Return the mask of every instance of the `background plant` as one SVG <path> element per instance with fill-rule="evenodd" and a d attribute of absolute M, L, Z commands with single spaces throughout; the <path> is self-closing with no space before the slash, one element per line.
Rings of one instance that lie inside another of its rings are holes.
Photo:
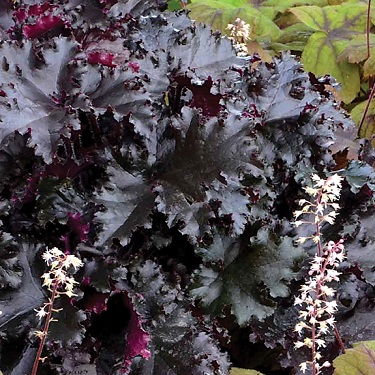
<path fill-rule="evenodd" d="M 242 0 L 235 1 L 219 0 L 192 0 L 187 7 L 191 12 L 191 17 L 199 22 L 203 22 L 227 34 L 226 25 L 233 22 L 238 16 L 251 26 L 251 37 L 248 43 L 249 54 L 256 52 L 265 60 L 270 61 L 271 56 L 279 52 L 289 50 L 300 57 L 305 69 L 319 76 L 329 74 L 340 83 L 340 89 L 337 93 L 337 86 L 333 88 L 339 101 L 343 101 L 359 126 L 359 137 L 371 138 L 374 131 L 373 123 L 374 111 L 372 103 L 364 118 L 362 118 L 373 83 L 374 70 L 373 57 L 371 53 L 373 45 L 373 29 L 374 20 L 373 11 L 368 12 L 371 3 L 367 1 L 339 0 L 290 1 L 286 0 L 279 1 L 269 0 L 260 1 Z M 369 38 L 367 38 L 367 29 L 369 25 Z"/>
<path fill-rule="evenodd" d="M 323 238 L 345 238 L 348 254 L 338 289 L 338 325 L 346 342 L 375 337 L 371 324 L 374 282 L 372 224 L 374 173 L 371 164 L 371 149 L 363 148 L 355 158 L 340 151 L 342 135 L 355 129 L 353 122 L 339 108 L 327 86 L 332 82 L 304 73 L 301 64 L 287 53 L 272 63 L 261 63 L 256 57 L 238 58 L 230 42 L 201 25 L 194 25 L 185 13 L 162 13 L 154 1 L 88 1 L 64 0 L 46 3 L 29 0 L 21 3 L 3 2 L 1 8 L 0 143 L 0 218 L 1 222 L 0 267 L 1 336 L 0 355 L 1 369 L 5 375 L 29 373 L 38 348 L 30 335 L 39 322 L 34 312 L 47 298 L 40 281 L 45 268 L 40 256 L 46 248 L 58 247 L 78 256 L 85 265 L 74 276 L 79 285 L 76 297 L 60 296 L 55 309 L 62 309 L 59 321 L 51 325 L 46 347 L 46 360 L 40 366 L 39 375 L 72 369 L 79 364 L 95 364 L 98 374 L 227 374 L 232 366 L 282 375 L 297 371 L 302 358 L 292 349 L 297 335 L 292 331 L 299 317 L 292 300 L 308 271 L 309 253 L 294 241 L 305 234 L 291 225 L 298 198 L 306 198 L 302 185 L 311 185 L 310 175 L 338 170 L 345 178 L 341 214 L 333 228 L 323 228 Z M 333 341 L 327 343 L 328 358 L 339 354 Z"/>

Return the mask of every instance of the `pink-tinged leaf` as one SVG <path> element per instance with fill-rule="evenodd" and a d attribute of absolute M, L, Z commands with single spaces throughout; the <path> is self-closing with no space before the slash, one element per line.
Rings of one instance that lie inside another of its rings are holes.
<path fill-rule="evenodd" d="M 9 30 L 14 32 L 20 28 L 22 29 L 22 33 L 26 38 L 33 39 L 40 37 L 49 31 L 63 30 L 67 24 L 68 24 L 64 18 L 64 13 L 55 5 L 50 4 L 49 2 L 44 2 L 46 3 L 27 6 L 28 5 L 18 8 L 14 13 L 14 18 L 17 22 L 19 24 Z"/>
<path fill-rule="evenodd" d="M 130 319 L 127 330 L 127 343 L 124 354 L 124 358 L 123 365 L 120 373 L 124 375 L 129 374 L 131 367 L 132 359 L 138 356 L 148 360 L 151 356 L 150 349 L 149 351 L 148 347 L 150 340 L 150 334 L 144 330 L 142 326 L 143 320 L 140 314 L 136 311 L 133 303 L 131 299 L 128 294 L 124 293 L 123 296 L 124 305 L 127 306 L 130 311 Z"/>
<path fill-rule="evenodd" d="M 53 8 L 49 2 L 46 2 L 40 5 L 38 4 L 32 5 L 30 6 L 28 12 L 29 16 L 38 16 L 43 14 L 44 12 L 49 11 Z"/>
<path fill-rule="evenodd" d="M 22 29 L 24 36 L 30 39 L 34 39 L 39 37 L 49 31 L 55 29 L 64 28 L 65 24 L 63 20 L 56 16 L 50 14 L 41 17 L 37 20 L 35 24 L 31 25 L 24 25 Z"/>
<path fill-rule="evenodd" d="M 14 12 L 14 16 L 17 21 L 20 22 L 24 21 L 27 17 L 28 15 L 26 11 L 26 10 L 21 8 Z"/>
<path fill-rule="evenodd" d="M 346 353 L 339 356 L 332 362 L 335 368 L 334 375 L 371 375 L 375 374 L 375 341 L 361 341 L 353 344 L 353 348 L 346 351 Z"/>
<path fill-rule="evenodd" d="M 73 232 L 79 236 L 80 240 L 80 241 L 85 242 L 88 240 L 88 235 L 90 228 L 90 224 L 88 223 L 84 223 L 82 219 L 82 217 L 80 213 L 72 213 L 68 212 L 68 218 L 67 225 L 72 231 Z"/>
<path fill-rule="evenodd" d="M 218 94 L 214 94 L 210 91 L 213 89 L 213 82 L 211 76 L 202 84 L 193 84 L 189 78 L 185 76 L 179 76 L 174 79 L 178 85 L 179 89 L 184 90 L 189 89 L 192 93 L 192 98 L 190 101 L 189 106 L 193 108 L 201 108 L 203 116 L 211 117 L 218 116 L 220 111 L 223 108 L 220 104 L 220 100 L 222 99 L 222 95 Z"/>
<path fill-rule="evenodd" d="M 112 53 L 95 51 L 96 52 L 92 52 L 88 53 L 88 62 L 91 64 L 101 64 L 109 67 L 113 67 L 117 66 L 114 63 L 114 56 Z"/>
<path fill-rule="evenodd" d="M 85 292 L 85 296 L 83 301 L 82 301 L 85 311 L 92 312 L 98 315 L 107 310 L 107 306 L 108 298 L 110 297 L 110 293 L 104 293 L 92 292 L 94 293 L 89 292 Z"/>
<path fill-rule="evenodd" d="M 139 73 L 139 64 L 133 62 L 129 62 L 128 66 L 132 69 L 133 73 Z"/>
<path fill-rule="evenodd" d="M 89 163 L 88 161 L 82 162 L 84 163 L 79 164 L 75 161 L 69 158 L 65 163 L 61 163 L 58 158 L 54 158 L 52 163 L 46 167 L 46 174 L 49 176 L 53 176 L 62 179 L 68 178 L 73 179 L 80 175 L 84 170 L 88 167 Z"/>

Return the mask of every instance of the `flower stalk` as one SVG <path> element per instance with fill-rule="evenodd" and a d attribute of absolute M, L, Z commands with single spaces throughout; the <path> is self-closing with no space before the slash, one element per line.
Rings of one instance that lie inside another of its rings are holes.
<path fill-rule="evenodd" d="M 45 358 L 42 358 L 42 354 L 51 322 L 56 321 L 53 317 L 53 313 L 61 310 L 54 308 L 54 303 L 57 298 L 64 294 L 71 298 L 77 294 L 72 293 L 75 286 L 77 283 L 73 277 L 69 276 L 69 271 L 72 267 L 75 271 L 83 265 L 82 261 L 74 255 L 66 254 L 56 248 L 44 251 L 42 257 L 49 267 L 50 270 L 42 275 L 43 283 L 51 293 L 51 295 L 48 300 L 40 309 L 36 310 L 38 318 L 41 320 L 45 318 L 43 329 L 35 331 L 35 334 L 40 340 L 38 349 L 32 370 L 31 375 L 36 375 L 40 361 L 44 362 Z"/>
<path fill-rule="evenodd" d="M 247 43 L 250 39 L 251 31 L 251 26 L 241 19 L 237 17 L 234 24 L 228 24 L 227 29 L 230 33 L 229 39 L 232 40 L 234 46 L 239 56 L 244 56 L 248 55 Z"/>
<path fill-rule="evenodd" d="M 303 224 L 315 225 L 315 233 L 309 237 L 302 237 L 298 240 L 301 244 L 310 239 L 317 245 L 317 252 L 310 264 L 309 278 L 300 289 L 300 294 L 295 300 L 295 305 L 303 307 L 298 316 L 302 319 L 296 324 L 295 329 L 300 338 L 295 344 L 295 348 L 307 347 L 312 351 L 311 360 L 300 363 L 300 368 L 303 373 L 310 367 L 313 375 L 320 375 L 322 368 L 332 365 L 326 360 L 322 365 L 320 349 L 327 345 L 323 337 L 333 329 L 342 351 L 346 352 L 343 343 L 336 326 L 334 316 L 338 306 L 334 299 L 335 290 L 326 284 L 338 280 L 341 273 L 336 270 L 345 258 L 343 240 L 330 241 L 326 244 L 322 243 L 320 227 L 324 223 L 333 224 L 340 208 L 337 202 L 340 196 L 342 177 L 336 174 L 323 181 L 318 175 L 313 175 L 314 187 L 306 187 L 305 190 L 310 196 L 315 197 L 315 201 L 311 202 L 304 199 L 300 200 L 301 210 L 296 211 L 294 215 L 296 219 L 295 223 L 297 227 Z M 307 216 L 313 220 L 303 219 Z"/>

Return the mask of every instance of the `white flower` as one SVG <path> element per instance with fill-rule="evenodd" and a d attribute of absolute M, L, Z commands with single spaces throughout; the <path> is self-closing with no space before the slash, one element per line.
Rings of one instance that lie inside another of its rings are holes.
<path fill-rule="evenodd" d="M 38 337 L 40 339 L 42 339 L 45 335 L 46 334 L 42 331 L 36 330 L 35 332 L 34 330 L 34 335 Z"/>
<path fill-rule="evenodd" d="M 61 250 L 60 250 L 57 248 L 55 247 L 51 249 L 50 252 L 54 257 L 59 258 L 65 255 L 64 254 Z"/>
<path fill-rule="evenodd" d="M 304 223 L 304 221 L 300 220 L 298 220 L 294 222 L 295 227 L 298 227 Z"/>
<path fill-rule="evenodd" d="M 83 266 L 83 264 L 81 260 L 75 256 L 73 255 L 67 255 L 65 259 L 62 264 L 62 268 L 63 266 L 66 270 L 67 269 L 72 266 L 76 270 L 82 266 Z"/>
<path fill-rule="evenodd" d="M 328 326 L 326 321 L 324 320 L 320 321 L 319 322 L 319 329 L 318 334 L 321 335 L 319 334 L 324 334 L 328 332 Z"/>
<path fill-rule="evenodd" d="M 336 242 L 330 241 L 324 246 L 321 241 L 320 226 L 325 222 L 333 225 L 341 207 L 336 203 L 340 195 L 342 177 L 335 174 L 324 180 L 315 173 L 312 177 L 315 186 L 303 188 L 306 193 L 315 198 L 315 203 L 311 203 L 305 200 L 300 200 L 299 203 L 302 208 L 294 213 L 295 220 L 294 226 L 310 223 L 315 225 L 316 233 L 309 237 L 303 237 L 296 241 L 302 244 L 310 237 L 316 245 L 318 250 L 312 262 L 308 273 L 311 277 L 300 287 L 300 296 L 296 297 L 294 305 L 303 305 L 303 310 L 299 311 L 300 322 L 296 324 L 294 331 L 300 336 L 305 333 L 305 339 L 295 342 L 295 349 L 304 346 L 312 349 L 312 361 L 307 361 L 300 364 L 301 371 L 305 372 L 309 363 L 313 366 L 316 374 L 321 373 L 321 368 L 331 366 L 327 361 L 320 365 L 321 354 L 317 349 L 327 346 L 323 336 L 328 333 L 330 329 L 335 329 L 335 322 L 334 315 L 337 310 L 337 304 L 335 300 L 330 300 L 336 293 L 335 289 L 326 283 L 333 281 L 339 281 L 340 272 L 335 270 L 345 258 L 343 240 Z M 304 220 L 305 213 L 313 216 L 312 222 Z"/>
<path fill-rule="evenodd" d="M 318 346 L 318 348 L 322 347 L 326 347 L 326 344 L 324 340 L 322 339 L 316 339 L 316 341 L 315 341 Z"/>
<path fill-rule="evenodd" d="M 309 237 L 300 237 L 297 239 L 297 243 L 301 244 L 305 243 L 308 238 Z"/>
<path fill-rule="evenodd" d="M 42 259 L 45 260 L 45 261 L 48 265 L 55 257 L 51 252 L 52 251 L 46 250 L 42 255 Z"/>
<path fill-rule="evenodd" d="M 317 189 L 309 187 L 305 187 L 304 189 L 308 195 L 312 196 L 316 196 L 318 194 L 319 190 L 320 189 Z"/>
<path fill-rule="evenodd" d="M 296 349 L 300 348 L 306 345 L 302 342 L 300 341 L 298 341 L 294 343 L 295 350 Z"/>
<path fill-rule="evenodd" d="M 51 286 L 53 281 L 51 277 L 51 274 L 49 273 L 45 273 L 41 276 L 42 280 L 43 278 L 44 280 L 42 285 L 47 287 L 49 289 Z"/>
<path fill-rule="evenodd" d="M 298 297 L 295 297 L 294 305 L 302 305 L 304 301 L 305 300 L 301 298 L 297 296 Z"/>
<path fill-rule="evenodd" d="M 51 317 L 46 310 L 51 309 L 52 313 L 59 311 L 53 308 L 54 300 L 64 294 L 71 298 L 77 295 L 72 291 L 78 282 L 74 278 L 69 276 L 68 270 L 71 266 L 76 270 L 83 265 L 82 261 L 77 257 L 73 255 L 65 254 L 57 248 L 53 248 L 45 251 L 41 256 L 45 260 L 49 267 L 49 272 L 44 273 L 41 277 L 43 280 L 43 286 L 46 286 L 53 293 L 48 303 L 44 304 L 44 306 L 39 309 L 35 310 L 39 319 L 47 316 L 46 324 L 56 320 Z M 41 338 L 45 335 L 42 331 L 36 331 L 36 335 Z"/>
<path fill-rule="evenodd" d="M 300 371 L 303 373 L 305 373 L 307 369 L 307 362 L 303 362 L 299 364 L 300 368 Z"/>
<path fill-rule="evenodd" d="M 36 316 L 37 314 L 37 317 L 41 320 L 45 315 L 46 317 L 47 313 L 45 310 L 45 307 L 41 307 L 40 309 L 35 309 L 33 310 L 37 312 Z"/>

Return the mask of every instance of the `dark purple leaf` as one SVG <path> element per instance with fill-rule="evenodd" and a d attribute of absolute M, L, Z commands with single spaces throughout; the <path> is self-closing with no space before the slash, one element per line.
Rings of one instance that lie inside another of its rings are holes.
<path fill-rule="evenodd" d="M 41 51 L 43 62 L 34 55 L 34 50 L 31 42 L 25 42 L 21 48 L 14 43 L 3 43 L 0 49 L 0 55 L 4 62 L 2 68 L 2 80 L 0 86 L 5 94 L 0 100 L 3 109 L 0 115 L 1 128 L 0 135 L 0 140 L 16 131 L 22 134 L 29 132 L 31 136 L 29 145 L 35 147 L 37 155 L 42 155 L 47 162 L 51 162 L 56 146 L 61 134 L 69 135 L 69 127 L 78 126 L 76 115 L 70 111 L 69 106 L 65 107 L 56 103 L 65 95 L 64 93 L 72 89 L 70 72 L 67 65 L 74 56 L 77 44 L 64 38 L 54 41 L 54 45 Z"/>
<path fill-rule="evenodd" d="M 68 219 L 67 224 L 68 228 L 78 236 L 81 242 L 86 242 L 88 239 L 88 235 L 90 228 L 90 224 L 88 223 L 84 223 L 81 214 L 77 212 L 73 213 L 69 212 L 68 215 Z"/>
<path fill-rule="evenodd" d="M 295 275 L 292 270 L 295 262 L 302 256 L 302 250 L 294 246 L 291 238 L 282 236 L 278 238 L 267 229 L 260 229 L 254 237 L 240 241 L 218 235 L 214 236 L 213 243 L 206 249 L 201 249 L 202 256 L 207 265 L 203 265 L 197 273 L 197 283 L 192 291 L 193 296 L 200 300 L 210 314 L 221 316 L 225 307 L 230 306 L 240 325 L 247 323 L 254 317 L 262 320 L 274 312 L 276 305 L 274 299 L 278 297 L 288 297 L 289 289 L 286 284 L 288 280 L 293 279 Z M 251 271 L 245 271 L 251 267 Z"/>
<path fill-rule="evenodd" d="M 76 308 L 68 297 L 64 296 L 61 296 L 54 305 L 56 309 L 60 309 L 62 310 L 54 314 L 54 319 L 57 319 L 57 322 L 51 322 L 48 339 L 52 342 L 58 342 L 62 346 L 73 347 L 74 345 L 81 344 L 86 331 L 82 323 L 86 320 L 87 316 L 85 312 Z"/>
<path fill-rule="evenodd" d="M 135 273 L 132 279 L 136 293 L 140 294 L 138 298 L 133 298 L 134 308 L 138 309 L 148 319 L 144 322 L 151 327 L 149 331 L 150 339 L 150 359 L 134 358 L 130 375 L 147 374 L 156 375 L 160 374 L 199 375 L 205 372 L 215 375 L 219 375 L 219 371 L 228 371 L 229 362 L 226 356 L 217 348 L 217 344 L 208 334 L 198 331 L 195 326 L 197 322 L 190 312 L 185 309 L 179 301 L 182 297 L 181 293 L 167 285 L 160 269 L 154 262 L 149 261 L 134 269 Z M 127 281 L 119 274 L 116 274 L 117 288 L 127 288 Z"/>
<path fill-rule="evenodd" d="M 142 317 L 135 309 L 132 300 L 128 295 L 124 294 L 124 303 L 130 311 L 130 320 L 127 329 L 126 337 L 127 341 L 124 356 L 123 364 L 120 373 L 125 374 L 129 374 L 132 362 L 135 357 L 141 357 L 147 360 L 150 358 L 151 354 L 148 348 L 150 341 L 150 334 L 141 326 L 144 322 Z M 137 296 L 132 297 L 137 299 Z"/>

